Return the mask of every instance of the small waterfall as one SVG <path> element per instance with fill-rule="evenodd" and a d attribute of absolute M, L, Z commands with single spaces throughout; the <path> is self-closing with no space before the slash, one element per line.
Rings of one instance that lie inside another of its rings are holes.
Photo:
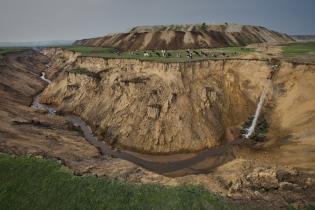
<path fill-rule="evenodd" d="M 263 104 L 267 94 L 267 87 L 265 86 L 260 97 L 259 102 L 256 109 L 255 115 L 250 127 L 246 129 L 247 133 L 243 135 L 246 139 L 247 139 L 252 136 L 255 130 L 256 125 L 262 108 Z"/>
<path fill-rule="evenodd" d="M 267 94 L 267 91 L 269 87 L 272 87 L 272 78 L 275 72 L 280 69 L 280 64 L 273 64 L 271 67 L 271 71 L 268 77 L 267 78 L 267 84 L 265 85 L 259 100 L 259 102 L 256 109 L 255 115 L 252 122 L 250 127 L 248 128 L 246 128 L 246 134 L 243 134 L 243 137 L 247 139 L 252 136 L 255 131 L 255 130 L 260 113 L 265 99 Z"/>
<path fill-rule="evenodd" d="M 46 81 L 49 85 L 51 82 L 51 80 L 50 80 L 45 77 L 45 73 L 43 72 L 42 71 L 41 76 L 40 78 L 44 81 Z"/>

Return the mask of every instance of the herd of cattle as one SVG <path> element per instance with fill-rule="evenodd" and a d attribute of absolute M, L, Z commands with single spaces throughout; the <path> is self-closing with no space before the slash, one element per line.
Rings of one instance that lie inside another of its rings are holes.
<path fill-rule="evenodd" d="M 232 55 L 237 55 L 236 51 L 228 54 L 223 52 L 222 53 L 216 52 L 209 53 L 202 50 L 196 51 L 198 50 L 189 50 L 188 48 L 188 50 L 180 52 L 172 53 L 166 50 L 155 50 L 142 52 L 138 51 L 131 51 L 130 50 L 129 55 L 133 56 L 136 55 L 142 55 L 145 57 L 162 57 L 167 58 L 176 56 L 177 58 L 181 58 L 185 57 L 189 59 L 192 59 L 197 57 L 202 58 L 202 57 L 206 58 L 207 57 L 211 57 L 215 58 L 220 56 L 225 57 L 234 56 Z M 117 52 L 115 53 L 119 54 L 121 53 Z"/>

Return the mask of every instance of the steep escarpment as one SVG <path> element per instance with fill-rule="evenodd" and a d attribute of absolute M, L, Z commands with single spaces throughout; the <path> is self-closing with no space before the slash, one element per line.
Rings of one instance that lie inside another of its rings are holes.
<path fill-rule="evenodd" d="M 75 60 L 76 62 L 77 57 L 81 54 L 80 53 L 69 51 L 65 51 L 60 48 L 51 48 L 47 50 L 45 48 L 42 52 L 42 54 L 46 56 L 52 61 L 54 61 L 46 65 L 46 70 L 45 72 L 48 78 L 53 79 L 57 77 L 57 76 L 60 72 L 60 70 L 64 70 L 70 67 Z"/>
<path fill-rule="evenodd" d="M 39 110 L 31 107 L 33 97 L 41 92 L 48 84 L 40 78 L 42 71 L 53 78 L 60 72 L 69 68 L 73 53 L 69 52 L 63 52 L 59 49 L 51 49 L 44 52 L 55 59 L 53 60 L 36 51 L 30 50 L 20 53 L 9 54 L 0 60 L 0 94 L 1 98 L 0 103 L 0 152 L 18 155 L 32 155 L 55 159 L 79 173 L 92 173 L 101 176 L 105 175 L 116 179 L 148 182 L 168 182 L 173 180 L 148 171 L 128 161 L 116 158 L 102 157 L 98 149 L 87 141 L 81 134 L 65 117 L 56 115 L 50 115 L 44 110 Z"/>
<path fill-rule="evenodd" d="M 65 160 L 69 160 L 80 159 L 79 154 L 89 158 L 99 155 L 97 149 L 90 145 L 82 138 L 78 132 L 72 129 L 64 118 L 58 117 L 48 116 L 44 110 L 35 111 L 31 106 L 34 96 L 44 89 L 47 84 L 39 78 L 42 72 L 56 72 L 61 69 L 66 67 L 64 64 L 58 65 L 54 63 L 47 57 L 35 51 L 28 50 L 22 53 L 11 54 L 0 60 L 0 94 L 1 98 L 0 105 L 0 152 L 8 152 L 16 154 L 26 154 L 33 153 Z M 67 151 L 73 151 L 72 155 Z"/>
<path fill-rule="evenodd" d="M 124 51 L 141 50 L 148 50 L 165 49 L 163 50 L 180 49 L 207 48 L 234 46 L 242 46 L 254 43 L 285 43 L 295 41 L 290 36 L 270 30 L 264 27 L 256 26 L 231 24 L 219 25 L 182 25 L 160 26 L 136 27 L 132 28 L 128 33 L 118 33 L 96 38 L 78 40 L 73 44 L 78 45 L 104 47 L 113 47 Z"/>
<path fill-rule="evenodd" d="M 79 174 L 92 174 L 140 183 L 157 183 L 170 185 L 187 184 L 201 185 L 210 190 L 246 203 L 252 202 L 266 209 L 275 209 L 284 208 L 289 205 L 301 209 L 314 203 L 315 178 L 314 173 L 315 166 L 314 141 L 314 84 L 315 70 L 314 65 L 296 64 L 282 62 L 281 67 L 272 77 L 272 86 L 268 91 L 266 103 L 264 104 L 262 114 L 269 126 L 265 141 L 246 140 L 242 145 L 234 145 L 233 155 L 235 159 L 203 174 L 198 170 L 194 171 L 194 175 L 173 178 L 162 176 L 148 171 L 123 159 L 101 156 L 97 148 L 87 142 L 73 126 L 69 125 L 65 117 L 56 115 L 48 115 L 45 111 L 36 110 L 29 106 L 33 96 L 42 90 L 47 84 L 39 78 L 42 73 L 63 72 L 48 87 L 42 100 L 59 104 L 59 109 L 67 111 L 80 110 L 75 112 L 84 117 L 101 138 L 102 128 L 96 124 L 106 118 L 104 112 L 113 119 L 109 124 L 115 125 L 118 132 L 124 121 L 129 122 L 128 114 L 135 114 L 133 106 L 143 106 L 148 108 L 146 92 L 151 93 L 150 78 L 159 86 L 157 94 L 159 100 L 166 102 L 163 96 L 173 92 L 173 88 L 187 98 L 192 111 L 202 106 L 201 112 L 205 111 L 205 117 L 199 117 L 198 112 L 193 113 L 198 117 L 192 118 L 192 124 L 203 125 L 201 121 L 209 115 L 218 119 L 222 128 L 232 125 L 227 130 L 232 131 L 235 124 L 253 114 L 266 77 L 270 70 L 270 66 L 266 61 L 248 60 L 211 61 L 182 64 L 163 64 L 130 60 L 121 60 L 86 58 L 78 58 L 68 64 L 61 49 L 48 49 L 44 54 L 55 57 L 53 61 L 35 52 L 13 55 L 0 60 L 0 91 L 2 99 L 0 103 L 0 151 L 18 154 L 28 154 L 39 155 L 49 158 L 56 158 Z M 141 154 L 144 159 L 150 158 L 157 162 L 169 163 L 171 157 L 180 160 L 197 157 L 196 154 L 153 155 Z M 202 159 L 198 162 L 187 166 L 190 170 L 202 165 L 211 166 L 212 160 Z M 177 102 L 177 98 L 171 101 L 169 111 L 186 108 Z M 119 89 L 128 95 L 113 99 L 117 85 L 115 81 L 120 83 Z M 179 124 L 175 114 L 186 116 L 186 109 L 182 112 L 175 112 L 173 123 L 166 125 L 171 126 Z M 157 118 L 152 118 L 152 128 L 161 117 L 171 113 L 160 113 Z M 202 97 L 202 90 L 209 85 L 212 89 Z M 137 121 L 134 130 L 143 130 L 142 124 Z M 175 81 L 174 77 L 184 85 L 180 86 L 166 81 Z M 221 102 L 235 106 L 228 106 L 221 111 Z M 143 103 L 138 100 L 133 93 L 138 93 L 143 99 Z M 123 118 L 119 124 L 114 120 L 115 116 Z M 204 106 L 202 98 L 209 102 L 210 106 Z M 106 96 L 107 91 L 113 89 L 112 95 Z M 155 74 L 159 75 L 159 82 L 154 78 Z M 114 109 L 107 113 L 107 106 Z M 144 144 L 154 144 L 153 140 Z M 116 138 L 116 144 L 122 139 Z M 193 120 L 201 120 L 200 124 Z M 210 128 L 215 125 L 208 123 Z M 148 109 L 144 109 L 147 116 Z M 225 119 L 228 114 L 231 118 Z M 245 103 L 244 107 L 239 105 Z M 108 139 L 115 139 L 104 136 Z"/>
<path fill-rule="evenodd" d="M 111 144 L 143 152 L 154 153 L 170 153 L 188 151 L 197 151 L 220 145 L 225 139 L 226 130 L 232 127 L 241 125 L 255 110 L 255 102 L 261 91 L 264 82 L 270 70 L 266 62 L 262 61 L 255 61 L 249 62 L 236 60 L 224 61 L 208 61 L 191 63 L 169 64 L 131 60 L 109 59 L 86 57 L 80 57 L 73 65 L 73 69 L 66 72 L 45 90 L 41 102 L 55 104 L 63 111 L 73 112 L 79 115 L 91 125 L 100 139 Z"/>
<path fill-rule="evenodd" d="M 274 143 L 280 147 L 278 155 L 278 160 L 281 164 L 290 165 L 298 165 L 303 168 L 315 168 L 315 157 L 314 153 L 315 143 L 315 93 L 314 95 L 315 86 L 314 82 L 315 78 L 315 65 L 295 65 L 291 63 L 283 63 L 281 69 L 275 76 L 273 84 L 273 99 L 269 102 L 268 107 L 270 108 L 266 114 L 270 123 L 269 136 L 270 144 Z"/>

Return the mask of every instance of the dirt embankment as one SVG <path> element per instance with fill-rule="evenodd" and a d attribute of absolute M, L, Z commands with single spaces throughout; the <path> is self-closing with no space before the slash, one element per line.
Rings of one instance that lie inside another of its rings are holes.
<path fill-rule="evenodd" d="M 256 104 L 270 72 L 270 66 L 267 61 L 247 60 L 206 61 L 189 63 L 169 64 L 132 60 L 109 59 L 85 57 L 79 57 L 73 65 L 74 69 L 80 68 L 82 72 L 68 71 L 63 74 L 43 92 L 42 102 L 56 104 L 60 110 L 74 112 L 79 115 L 91 125 L 98 138 L 113 145 L 127 148 L 147 153 L 177 153 L 198 151 L 213 147 L 237 138 L 239 128 L 255 112 Z M 269 127 L 267 135 L 268 141 L 263 147 L 276 144 L 282 149 L 305 148 L 308 152 L 314 148 L 314 122 L 315 104 L 313 91 L 315 87 L 312 82 L 315 76 L 314 65 L 295 65 L 283 62 L 279 71 L 275 73 L 272 83 L 268 90 L 267 100 L 263 109 L 263 115 Z M 301 164 L 312 164 L 314 156 L 308 155 Z M 288 163 L 293 151 L 278 159 Z M 287 142 L 291 144 L 281 145 Z"/>
<path fill-rule="evenodd" d="M 45 103 L 57 104 L 61 111 L 73 111 L 87 121 L 93 128 L 99 138 L 111 144 L 147 153 L 174 153 L 199 151 L 221 145 L 225 138 L 226 131 L 232 127 L 239 127 L 255 110 L 255 102 L 261 91 L 266 78 L 270 71 L 265 61 L 209 61 L 179 64 L 165 64 L 132 60 L 110 60 L 99 58 L 90 58 L 82 57 L 77 60 L 73 68 L 80 68 L 82 72 L 70 71 L 65 73 L 45 90 L 41 99 Z"/>
<path fill-rule="evenodd" d="M 273 143 L 278 144 L 280 152 L 278 155 L 277 160 L 282 164 L 288 165 L 292 164 L 294 165 L 298 163 L 299 167 L 315 169 L 315 155 L 314 151 L 315 147 L 315 85 L 313 81 L 315 80 L 315 65 L 296 65 L 289 63 L 283 63 L 280 71 L 275 76 L 273 84 L 273 93 L 272 98 L 268 104 L 267 103 L 266 116 L 270 124 L 268 135 L 271 146 Z"/>
<path fill-rule="evenodd" d="M 1 64 L 0 89 L 1 98 L 0 105 L 0 115 L 1 119 L 0 126 L 0 145 L 1 151 L 9 151 L 18 154 L 27 154 L 29 153 L 47 155 L 57 157 L 61 159 L 70 158 L 80 158 L 76 155 L 70 155 L 67 151 L 72 150 L 83 153 L 88 157 L 97 155 L 97 150 L 85 143 L 85 141 L 78 132 L 73 131 L 66 121 L 61 117 L 57 117 L 48 116 L 45 112 L 37 111 L 30 107 L 34 96 L 44 89 L 47 84 L 39 78 L 42 72 L 53 75 L 66 65 L 60 64 L 52 64 L 49 58 L 34 51 L 27 51 L 27 52 L 8 56 L 2 60 L 0 60 Z"/>
<path fill-rule="evenodd" d="M 127 161 L 108 157 L 102 157 L 97 148 L 88 143 L 82 136 L 81 132 L 75 128 L 62 116 L 53 116 L 42 110 L 37 110 L 30 107 L 34 96 L 41 92 L 48 84 L 40 79 L 41 72 L 45 72 L 51 79 L 56 76 L 60 72 L 70 67 L 72 63 L 68 61 L 74 58 L 71 52 L 64 53 L 59 49 L 45 53 L 53 57 L 53 60 L 35 51 L 28 51 L 24 53 L 12 54 L 0 60 L 0 94 L 1 98 L 0 103 L 0 152 L 12 153 L 19 155 L 25 155 L 30 154 L 43 156 L 49 158 L 56 158 L 75 171 L 79 173 L 87 173 L 91 172 L 95 174 L 108 176 L 113 178 L 125 180 L 126 178 L 140 182 L 143 178 L 143 182 L 159 182 L 164 183 L 172 181 L 172 180 L 150 172 Z"/>
<path fill-rule="evenodd" d="M 258 26 L 228 24 L 226 25 L 194 25 L 172 26 L 158 26 L 136 27 L 125 33 L 118 33 L 96 38 L 78 40 L 73 44 L 78 45 L 104 47 L 114 47 L 124 51 L 143 50 L 153 50 L 162 49 L 166 50 L 179 49 L 210 48 L 215 47 L 242 46 L 254 43 L 285 43 L 294 41 L 294 39 L 287 35 L 283 34 Z"/>
<path fill-rule="evenodd" d="M 33 97 L 47 85 L 39 79 L 41 71 L 54 75 L 64 69 L 69 70 L 75 67 L 87 68 L 90 73 L 62 73 L 45 91 L 44 101 L 60 104 L 60 109 L 64 110 L 72 108 L 82 110 L 81 114 L 93 128 L 103 130 L 94 122 L 102 122 L 102 117 L 108 122 L 112 121 L 118 131 L 120 126 L 125 129 L 121 122 L 115 120 L 113 116 L 128 123 L 128 114 L 141 114 L 145 123 L 151 122 L 151 130 L 155 128 L 153 124 L 161 120 L 160 124 L 167 122 L 167 113 L 176 119 L 189 120 L 200 126 L 208 126 L 214 130 L 213 118 L 218 121 L 223 130 L 232 125 L 238 124 L 241 118 L 245 119 L 254 112 L 256 101 L 261 91 L 264 80 L 270 68 L 264 61 L 225 61 L 214 61 L 185 64 L 162 64 L 129 60 L 111 60 L 88 58 L 78 58 L 74 63 L 68 62 L 60 49 L 53 51 L 46 51 L 47 57 L 34 52 L 30 53 L 12 55 L 0 61 L 0 92 L 2 100 L 0 102 L 0 151 L 18 154 L 32 154 L 59 159 L 79 174 L 88 173 L 142 183 L 158 183 L 171 185 L 186 184 L 199 184 L 213 191 L 232 198 L 246 202 L 253 201 L 257 204 L 269 209 L 285 208 L 289 204 L 301 208 L 315 201 L 314 193 L 315 189 L 314 144 L 314 85 L 311 81 L 314 80 L 314 65 L 294 65 L 283 62 L 280 71 L 273 76 L 273 87 L 268 94 L 268 101 L 262 112 L 270 126 L 267 135 L 267 141 L 255 144 L 250 147 L 238 147 L 234 152 L 234 160 L 215 169 L 210 173 L 171 178 L 152 173 L 127 161 L 108 157 L 101 157 L 97 149 L 86 142 L 79 132 L 72 127 L 62 116 L 50 116 L 41 111 L 37 111 L 29 107 Z M 197 143 L 184 142 L 184 147 L 199 145 L 203 145 L 208 141 L 220 144 L 226 135 L 231 141 L 235 135 L 231 128 L 224 134 L 216 131 L 211 138 Z M 150 100 L 164 102 L 158 115 L 148 107 Z M 108 105 L 115 109 L 107 116 L 102 115 Z M 160 144 L 159 148 L 182 148 L 181 146 L 175 147 Z M 168 112 L 163 114 L 162 108 L 167 101 Z M 191 125 L 188 132 L 201 132 Z M 242 110 L 229 118 L 236 107 Z M 195 116 L 179 110 L 188 108 L 187 112 L 194 112 Z M 170 98 L 175 89 L 177 94 L 175 99 Z M 146 108 L 136 110 L 133 106 L 142 106 Z M 212 137 L 216 135 L 220 136 L 219 141 Z M 82 104 L 80 109 L 72 106 Z M 137 139 L 132 139 L 136 144 L 140 144 Z M 145 142 L 155 144 L 156 140 Z M 220 103 L 227 105 L 227 110 Z M 152 90 L 154 84 L 157 91 Z M 203 123 L 210 117 L 209 122 Z M 204 91 L 208 87 L 210 92 Z M 197 118 L 201 122 L 194 122 Z M 113 136 L 104 136 L 109 139 Z M 104 103 L 101 98 L 109 103 Z M 54 91 L 53 87 L 60 91 Z M 136 135 L 139 131 L 133 131 Z M 98 114 L 99 118 L 93 117 Z M 88 117 L 94 120 L 89 121 Z"/>

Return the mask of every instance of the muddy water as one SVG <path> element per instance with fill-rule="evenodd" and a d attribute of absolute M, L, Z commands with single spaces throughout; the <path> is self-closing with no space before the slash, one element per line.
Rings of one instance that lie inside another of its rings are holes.
<path fill-rule="evenodd" d="M 238 144 L 242 141 L 237 141 L 231 144 L 209 149 L 198 153 L 166 155 L 150 155 L 124 150 L 120 150 L 114 149 L 102 141 L 99 141 L 93 133 L 91 128 L 79 117 L 68 113 L 65 118 L 76 127 L 80 128 L 86 140 L 99 149 L 102 155 L 108 155 L 130 161 L 149 170 L 168 176 L 181 176 L 189 174 L 206 173 L 218 166 L 233 159 L 234 157 L 233 153 L 234 145 Z M 43 109 L 47 110 L 49 114 L 54 115 L 56 114 L 56 110 L 54 107 L 40 103 L 40 99 L 41 93 L 34 98 L 32 107 L 36 109 Z M 45 73 L 40 78 L 49 84 L 51 81 L 45 78 Z"/>
<path fill-rule="evenodd" d="M 130 161 L 149 170 L 163 174 L 171 176 L 179 176 L 187 174 L 199 173 L 203 173 L 207 172 L 221 164 L 233 158 L 232 149 L 231 145 L 229 146 L 223 146 L 207 150 L 199 153 L 193 154 L 171 155 L 144 155 L 147 157 L 143 157 L 143 155 L 138 153 L 121 150 L 116 150 L 111 148 L 110 146 L 103 142 L 98 140 L 93 134 L 91 129 L 80 117 L 73 115 L 67 115 L 66 117 L 74 126 L 79 127 L 82 131 L 85 138 L 93 145 L 99 148 L 100 152 L 104 155 L 109 155 Z M 159 161 L 159 159 L 168 159 L 168 161 Z M 182 160 L 176 160 L 180 156 Z M 186 155 L 189 158 L 185 158 Z M 206 164 L 210 162 L 212 164 Z"/>
<path fill-rule="evenodd" d="M 33 101 L 32 107 L 36 109 L 39 109 L 48 111 L 49 114 L 54 115 L 56 114 L 56 110 L 52 107 L 44 104 L 41 104 L 40 101 L 41 94 L 40 94 L 36 96 Z"/>

